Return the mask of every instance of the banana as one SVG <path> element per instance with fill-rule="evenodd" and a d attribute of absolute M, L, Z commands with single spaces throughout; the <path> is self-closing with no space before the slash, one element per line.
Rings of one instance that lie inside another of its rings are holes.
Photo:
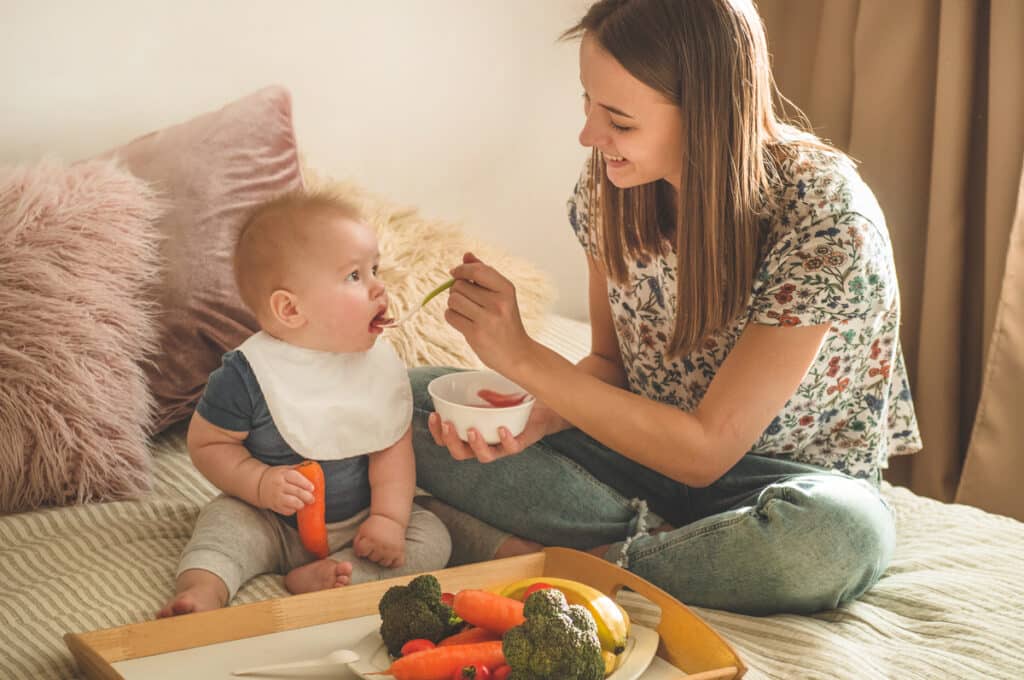
<path fill-rule="evenodd" d="M 504 596 L 521 600 L 527 588 L 536 583 L 542 582 L 560 590 L 564 593 L 569 604 L 581 605 L 589 611 L 595 620 L 602 649 L 610 651 L 617 655 L 624 650 L 630 626 L 628 614 L 612 599 L 597 589 L 577 581 L 566 579 L 547 577 L 534 577 L 520 580 L 507 585 L 499 591 Z"/>

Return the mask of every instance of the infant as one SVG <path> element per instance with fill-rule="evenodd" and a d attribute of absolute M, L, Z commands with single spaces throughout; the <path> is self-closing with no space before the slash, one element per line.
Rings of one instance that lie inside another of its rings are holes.
<path fill-rule="evenodd" d="M 378 275 L 379 253 L 375 231 L 363 222 L 355 206 L 330 195 L 296 191 L 259 206 L 246 221 L 237 243 L 233 265 L 240 295 L 262 329 L 224 357 L 221 366 L 213 372 L 188 428 L 188 447 L 194 464 L 222 493 L 203 509 L 177 569 L 176 593 L 157 616 L 177 615 L 225 606 L 247 580 L 262 573 L 282 573 L 287 590 L 298 593 L 445 568 L 452 548 L 448 532 L 438 517 L 414 504 L 415 462 L 411 441 L 412 396 L 406 369 L 390 344 L 380 338 L 389 300 Z M 329 556 L 320 560 L 301 545 L 294 514 L 313 500 L 312 484 L 293 467 L 307 459 L 317 460 L 324 470 Z"/>

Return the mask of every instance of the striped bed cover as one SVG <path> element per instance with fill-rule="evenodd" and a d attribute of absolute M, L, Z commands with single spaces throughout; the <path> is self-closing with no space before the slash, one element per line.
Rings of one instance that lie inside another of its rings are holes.
<path fill-rule="evenodd" d="M 711 610 L 696 610 L 731 643 L 750 667 L 747 678 L 1024 678 L 1024 527 L 1022 523 L 965 506 L 940 503 L 885 484 L 883 493 L 896 512 L 899 539 L 894 560 L 880 583 L 854 605 L 808 617 L 784 615 L 758 618 Z M 65 632 L 82 632 L 150 619 L 172 592 L 173 570 L 200 508 L 215 491 L 193 468 L 186 453 L 183 428 L 178 428 L 153 443 L 154 490 L 145 500 L 43 510 L 0 518 L 0 680 L 34 680 L 79 677 L 62 637 Z M 589 344 L 587 324 L 552 316 L 541 335 L 542 341 L 571 359 L 583 356 Z M 286 595 L 279 576 L 261 576 L 245 586 L 234 602 L 243 603 Z M 638 622 L 651 624 L 657 616 L 648 603 L 626 596 L 622 600 Z"/>

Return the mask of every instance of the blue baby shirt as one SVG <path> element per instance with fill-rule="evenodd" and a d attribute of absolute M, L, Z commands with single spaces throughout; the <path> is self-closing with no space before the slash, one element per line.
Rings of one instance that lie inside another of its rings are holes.
<path fill-rule="evenodd" d="M 222 365 L 210 375 L 208 383 L 196 409 L 201 416 L 216 426 L 226 430 L 249 433 L 243 444 L 253 457 L 269 465 L 294 465 L 306 460 L 285 442 L 272 418 L 264 396 L 254 373 L 244 355 L 236 349 L 223 355 Z M 337 460 L 319 461 L 325 475 L 326 503 L 326 521 L 330 523 L 344 520 L 370 505 L 370 488 L 368 474 L 368 454 Z M 294 527 L 297 523 L 293 515 L 281 518 Z"/>

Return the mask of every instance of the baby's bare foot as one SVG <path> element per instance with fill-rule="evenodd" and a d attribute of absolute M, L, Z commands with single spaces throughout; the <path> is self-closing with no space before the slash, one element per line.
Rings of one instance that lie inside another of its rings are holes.
<path fill-rule="evenodd" d="M 221 608 L 227 603 L 228 595 L 227 587 L 221 579 L 211 572 L 201 569 L 188 569 L 178 576 L 175 586 L 176 593 L 157 614 L 157 618 L 163 618 L 191 613 L 211 610 Z"/>
<path fill-rule="evenodd" d="M 297 594 L 311 592 L 348 585 L 352 571 L 352 563 L 345 561 L 339 561 L 329 558 L 310 563 L 292 570 L 285 576 L 284 583 L 287 590 L 293 594 Z"/>
<path fill-rule="evenodd" d="M 163 618 L 216 609 L 223 606 L 218 593 L 213 590 L 197 586 L 176 594 L 157 614 L 157 618 Z"/>

